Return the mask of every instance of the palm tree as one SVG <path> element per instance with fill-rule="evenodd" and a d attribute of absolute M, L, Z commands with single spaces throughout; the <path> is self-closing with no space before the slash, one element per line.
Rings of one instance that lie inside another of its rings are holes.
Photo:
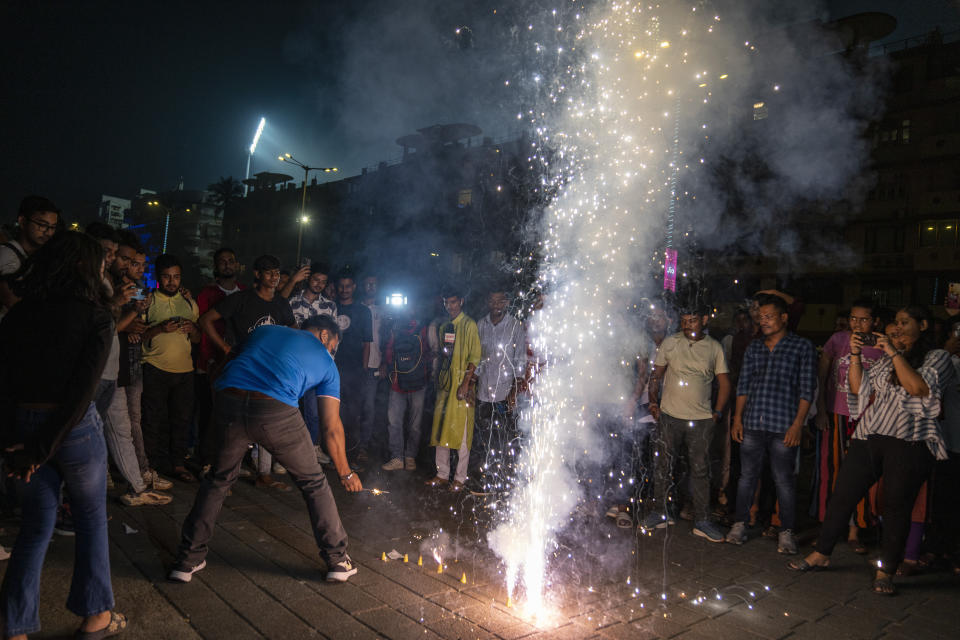
<path fill-rule="evenodd" d="M 207 189 L 210 193 L 210 202 L 214 204 L 216 213 L 220 216 L 228 206 L 242 195 L 242 187 L 240 183 L 231 176 L 225 178 L 221 176 L 218 182 L 208 185 Z"/>

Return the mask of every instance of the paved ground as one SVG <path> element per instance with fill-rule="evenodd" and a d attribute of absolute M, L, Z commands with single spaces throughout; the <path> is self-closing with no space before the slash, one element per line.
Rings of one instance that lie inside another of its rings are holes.
<path fill-rule="evenodd" d="M 833 571 L 802 576 L 786 570 L 773 541 L 757 538 L 740 548 L 692 537 L 688 522 L 647 538 L 615 527 L 612 522 L 588 518 L 561 541 L 553 566 L 554 618 L 539 629 L 517 608 L 508 608 L 499 564 L 480 542 L 491 509 L 481 499 L 443 494 L 422 488 L 423 474 L 370 472 L 364 476 L 366 486 L 389 490 L 390 494 L 347 496 L 334 488 L 351 541 L 350 553 L 361 570 L 348 584 L 327 585 L 299 493 L 264 492 L 241 480 L 224 506 L 206 569 L 186 586 L 164 581 L 183 517 L 190 507 L 195 486 L 177 485 L 175 501 L 167 507 L 124 508 L 112 502 L 110 527 L 116 607 L 130 618 L 129 638 L 389 638 L 393 639 L 478 638 L 672 638 L 716 640 L 766 638 L 957 638 L 960 581 L 942 572 L 901 580 L 897 597 L 883 598 L 870 594 L 868 561 L 841 548 L 835 555 Z M 67 637 L 78 623 L 64 608 L 74 549 L 70 538 L 54 537 L 47 559 L 42 594 L 43 637 Z M 440 541 L 446 542 L 443 574 L 428 550 Z M 6 521 L 0 541 L 9 548 L 16 533 L 16 521 Z M 392 550 L 408 554 L 409 563 L 380 559 Z M 423 547 L 423 567 L 416 565 Z"/>

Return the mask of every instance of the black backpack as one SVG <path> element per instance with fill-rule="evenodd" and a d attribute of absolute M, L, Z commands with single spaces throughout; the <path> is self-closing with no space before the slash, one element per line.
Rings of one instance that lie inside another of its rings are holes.
<path fill-rule="evenodd" d="M 393 368 L 392 377 L 400 390 L 409 392 L 422 390 L 426 385 L 426 364 L 423 357 L 423 347 L 421 338 L 419 334 L 401 333 L 394 336 L 393 353 Z"/>

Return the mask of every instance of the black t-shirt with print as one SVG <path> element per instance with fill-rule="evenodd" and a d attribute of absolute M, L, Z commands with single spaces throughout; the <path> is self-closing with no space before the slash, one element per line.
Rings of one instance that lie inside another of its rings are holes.
<path fill-rule="evenodd" d="M 349 325 L 342 332 L 342 336 L 336 354 L 336 362 L 341 371 L 345 369 L 351 372 L 361 371 L 365 368 L 362 360 L 363 342 L 373 342 L 372 329 L 372 314 L 368 307 L 359 303 L 346 304 L 338 303 L 338 314 L 341 318 L 345 316 L 349 318 Z"/>
<path fill-rule="evenodd" d="M 241 346 L 250 333 L 259 326 L 274 324 L 286 326 L 297 326 L 288 301 L 277 293 L 269 302 L 259 296 L 255 289 L 248 289 L 225 297 L 213 307 L 224 319 L 226 324 L 226 342 L 232 346 Z"/>

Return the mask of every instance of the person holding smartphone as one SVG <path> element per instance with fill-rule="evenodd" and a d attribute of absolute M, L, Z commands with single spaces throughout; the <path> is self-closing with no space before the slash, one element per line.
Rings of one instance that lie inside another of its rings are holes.
<path fill-rule="evenodd" d="M 911 513 L 918 491 L 933 470 L 935 461 L 949 459 L 938 418 L 945 385 L 957 383 L 948 352 L 936 347 L 931 330 L 931 318 L 927 309 L 911 305 L 897 311 L 896 323 L 899 330 L 896 342 L 881 334 L 877 334 L 877 344 L 885 355 L 866 372 L 860 362 L 864 341 L 859 333 L 850 334 L 851 363 L 847 388 L 851 417 L 858 420 L 847 455 L 842 464 L 834 491 L 814 551 L 802 560 L 789 563 L 789 568 L 800 572 L 828 568 L 833 547 L 845 535 L 849 518 L 856 505 L 882 476 L 884 483 L 882 511 L 884 520 L 880 554 L 871 590 L 880 595 L 894 595 L 893 576 L 903 556 L 909 530 Z"/>
<path fill-rule="evenodd" d="M 194 365 L 191 353 L 192 345 L 200 341 L 200 331 L 196 323 L 199 315 L 198 306 L 186 289 L 181 288 L 181 265 L 177 258 L 169 254 L 163 254 L 157 258 L 155 265 L 158 287 L 146 313 L 147 330 L 142 334 L 143 364 L 142 425 L 147 456 L 157 468 L 184 482 L 195 482 L 197 478 L 185 467 L 194 403 Z"/>

